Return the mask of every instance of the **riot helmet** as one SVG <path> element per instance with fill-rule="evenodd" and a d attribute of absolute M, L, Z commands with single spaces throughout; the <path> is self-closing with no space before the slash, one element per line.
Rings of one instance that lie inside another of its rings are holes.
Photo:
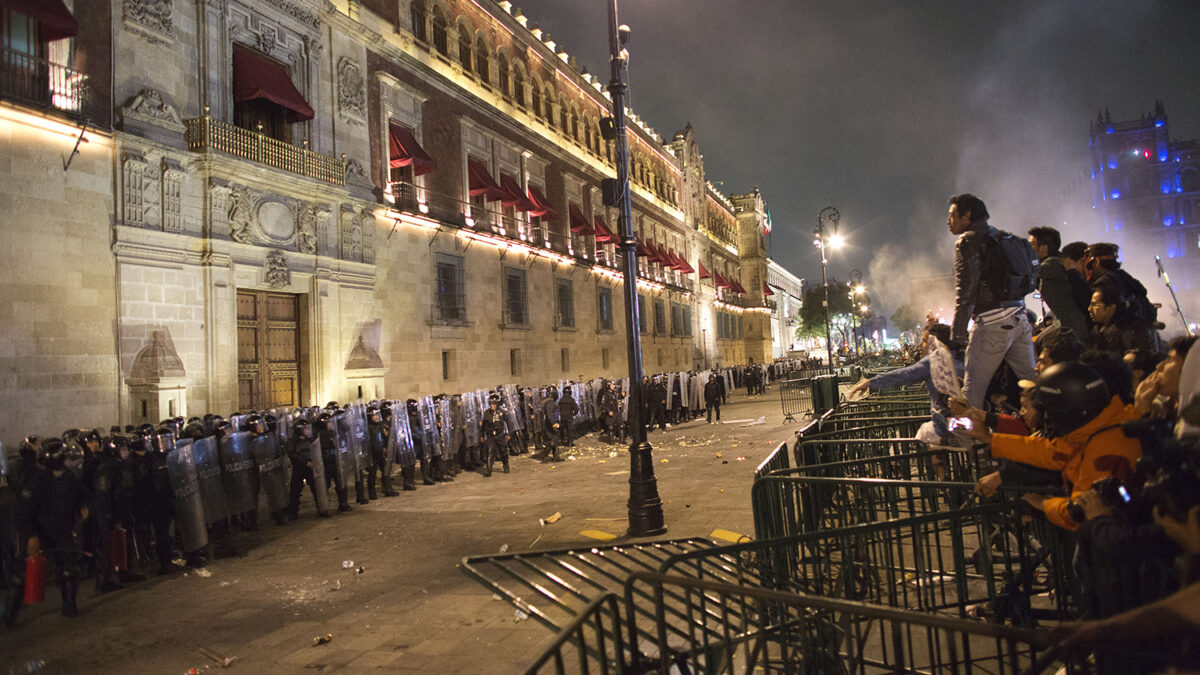
<path fill-rule="evenodd" d="M 193 440 L 199 440 L 205 437 L 205 432 L 203 424 L 198 421 L 191 421 L 183 429 L 180 436 L 184 438 L 189 438 Z"/>
<path fill-rule="evenodd" d="M 51 470 L 61 470 L 65 469 L 67 454 L 67 449 L 65 444 L 59 439 L 48 439 L 42 443 L 39 452 L 39 460 L 42 466 Z"/>
<path fill-rule="evenodd" d="M 1050 438 L 1061 437 L 1081 427 L 1096 418 L 1110 403 L 1111 397 L 1104 379 L 1093 369 L 1077 362 L 1063 362 L 1049 367 L 1040 375 L 1030 393 L 1032 403 L 1043 412 L 1043 432 Z"/>
<path fill-rule="evenodd" d="M 292 430 L 294 437 L 307 439 L 312 437 L 312 425 L 310 421 L 304 418 L 299 418 L 292 424 Z"/>

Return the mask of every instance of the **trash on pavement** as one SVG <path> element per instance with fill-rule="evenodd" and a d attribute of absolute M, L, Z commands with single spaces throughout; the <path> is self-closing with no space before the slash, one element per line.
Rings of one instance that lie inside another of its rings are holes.
<path fill-rule="evenodd" d="M 212 576 L 212 572 L 207 568 L 197 568 L 194 573 L 198 576 L 208 578 Z"/>
<path fill-rule="evenodd" d="M 325 634 L 325 635 L 314 638 L 313 643 L 313 647 L 327 644 L 331 642 L 334 636 L 330 633 Z"/>
<path fill-rule="evenodd" d="M 521 621 L 525 620 L 529 618 L 528 614 L 518 609 L 519 610 L 515 610 L 514 623 L 517 623 Z"/>
<path fill-rule="evenodd" d="M 603 531 L 595 530 L 585 530 L 578 533 L 581 535 L 593 539 L 604 541 L 608 541 L 618 538 L 614 535 Z"/>
<path fill-rule="evenodd" d="M 509 545 L 508 544 L 504 544 L 500 547 L 499 551 L 500 553 L 504 553 L 508 551 L 509 547 Z"/>
<path fill-rule="evenodd" d="M 351 569 L 354 565 L 354 561 L 352 560 L 344 560 L 342 564 L 342 568 L 345 569 Z"/>

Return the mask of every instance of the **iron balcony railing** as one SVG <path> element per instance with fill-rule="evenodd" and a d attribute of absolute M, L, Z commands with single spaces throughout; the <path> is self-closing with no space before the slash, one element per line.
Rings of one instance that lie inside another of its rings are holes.
<path fill-rule="evenodd" d="M 190 149 L 197 151 L 218 150 L 245 159 L 257 162 L 282 170 L 337 185 L 344 185 L 346 170 L 344 160 L 320 154 L 270 137 L 252 130 L 245 129 L 212 117 L 206 113 L 203 117 L 185 120 L 185 137 Z"/>
<path fill-rule="evenodd" d="M 579 263 L 621 272 L 622 251 L 611 245 L 599 245 L 580 234 L 551 227 L 545 222 L 532 222 L 516 213 L 510 213 L 466 201 L 454 196 L 436 192 L 408 182 L 390 182 L 387 197 L 397 211 L 423 215 L 450 225 L 508 239 L 535 248 L 546 249 L 577 260 Z M 695 282 L 686 275 L 639 260 L 638 275 L 640 279 L 659 283 L 676 291 L 695 291 Z"/>
<path fill-rule="evenodd" d="M 45 110 L 61 112 L 72 118 L 83 118 L 86 113 L 87 76 L 76 70 L 49 60 L 6 48 L 0 48 L 0 98 Z"/>

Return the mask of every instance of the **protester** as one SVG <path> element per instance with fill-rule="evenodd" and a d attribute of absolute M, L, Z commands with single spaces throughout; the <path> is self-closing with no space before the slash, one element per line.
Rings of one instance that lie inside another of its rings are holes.
<path fill-rule="evenodd" d="M 1029 230 L 1029 240 L 1040 261 L 1038 283 L 1042 301 L 1050 308 L 1056 324 L 1070 330 L 1076 335 L 1087 335 L 1089 328 L 1089 323 L 1085 307 L 1081 307 L 1076 300 L 1071 280 L 1060 258 L 1061 235 L 1056 229 L 1049 227 L 1034 227 Z"/>

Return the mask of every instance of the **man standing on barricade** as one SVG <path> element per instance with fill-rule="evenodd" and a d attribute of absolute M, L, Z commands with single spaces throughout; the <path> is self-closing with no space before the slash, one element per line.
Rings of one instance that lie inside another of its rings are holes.
<path fill-rule="evenodd" d="M 990 226 L 988 222 L 989 214 L 982 200 L 972 194 L 959 194 L 950 199 L 947 223 L 950 232 L 958 237 L 955 247 L 954 268 L 956 295 L 950 347 L 952 351 L 965 347 L 964 395 L 973 407 L 983 408 L 988 387 L 1001 363 L 1008 363 L 1018 379 L 1035 379 L 1031 326 L 1026 313 L 1024 297 L 1036 287 L 1038 262 L 1028 241 Z M 970 321 L 974 322 L 969 334 L 967 328 Z"/>

